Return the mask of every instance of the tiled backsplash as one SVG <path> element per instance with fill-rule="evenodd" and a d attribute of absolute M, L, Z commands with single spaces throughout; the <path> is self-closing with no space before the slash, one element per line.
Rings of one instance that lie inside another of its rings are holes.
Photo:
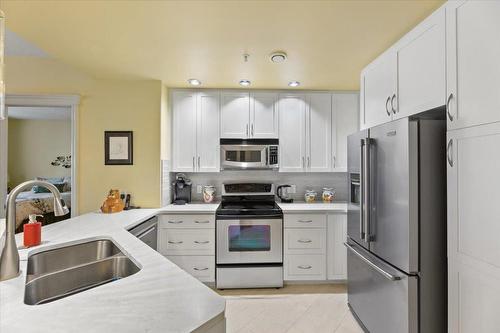
<path fill-rule="evenodd" d="M 284 184 L 295 185 L 297 193 L 293 194 L 295 201 L 304 201 L 304 194 L 306 189 L 310 189 L 315 190 L 318 194 L 318 200 L 320 198 L 323 187 L 333 187 L 336 192 L 335 201 L 347 201 L 348 194 L 347 185 L 347 173 L 282 173 L 275 171 L 223 171 L 219 173 L 184 173 L 193 182 L 192 191 L 192 201 L 202 201 L 202 194 L 197 193 L 197 185 L 213 185 L 216 187 L 217 195 L 220 198 L 223 183 L 236 182 L 273 182 L 276 186 Z M 175 179 L 175 173 L 170 173 L 168 177 L 163 176 L 163 182 L 168 181 L 169 178 L 172 183 Z M 169 185 L 163 184 L 162 189 L 168 189 Z"/>

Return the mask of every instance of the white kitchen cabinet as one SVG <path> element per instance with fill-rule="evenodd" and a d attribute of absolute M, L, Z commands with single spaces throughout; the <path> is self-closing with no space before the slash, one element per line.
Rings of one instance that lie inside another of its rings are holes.
<path fill-rule="evenodd" d="M 326 246 L 326 235 L 323 229 L 294 229 L 286 228 L 284 234 L 284 243 L 285 241 L 284 249 L 287 254 L 325 254 Z"/>
<path fill-rule="evenodd" d="M 173 256 L 167 256 L 168 259 L 187 272 L 202 282 L 215 282 L 215 256 Z"/>
<path fill-rule="evenodd" d="M 332 118 L 332 170 L 336 172 L 347 172 L 347 136 L 358 131 L 359 122 L 358 118 L 359 114 L 359 94 L 356 92 L 346 92 L 344 93 L 334 93 L 332 97 L 332 107 L 333 111 Z"/>
<path fill-rule="evenodd" d="M 306 142 L 306 107 L 305 94 L 282 94 L 279 98 L 278 106 L 279 114 L 279 135 L 280 147 L 279 156 L 280 172 L 305 172 Z"/>
<path fill-rule="evenodd" d="M 178 172 L 220 172 L 219 133 L 219 93 L 215 91 L 188 91 L 180 90 L 172 92 L 173 126 L 173 136 L 172 140 L 173 150 L 173 171 Z"/>
<path fill-rule="evenodd" d="M 375 60 L 363 70 L 361 81 L 364 99 L 360 123 L 361 129 L 369 128 L 392 120 L 393 113 L 396 113 L 397 101 L 397 54 L 395 50 L 391 48 Z"/>
<path fill-rule="evenodd" d="M 394 107 L 396 111 L 392 118 L 397 119 L 445 105 L 446 93 L 446 77 L 445 26 L 445 9 L 441 8 L 426 19 L 401 39 L 397 45 L 397 68 L 398 96 L 394 101 Z"/>
<path fill-rule="evenodd" d="M 500 121 L 500 68 L 499 64 L 500 54 L 500 45 L 498 41 L 500 29 L 500 1 L 451 1 L 447 3 L 446 14 L 447 74 L 447 97 L 448 129 L 457 129 L 482 124 Z"/>
<path fill-rule="evenodd" d="M 338 213 L 334 214 L 328 214 L 327 231 L 327 276 L 328 280 L 347 280 L 347 250 L 343 243 L 347 241 L 347 215 L 344 213 Z"/>
<path fill-rule="evenodd" d="M 307 143 L 306 150 L 306 171 L 311 172 L 331 172 L 332 158 L 332 97 L 331 93 L 309 93 L 307 97 L 308 106 L 306 120 L 306 139 Z"/>
<path fill-rule="evenodd" d="M 220 118 L 221 129 L 220 138 L 247 138 L 250 134 L 250 96 L 248 92 L 223 91 L 221 94 L 221 120 Z"/>
<path fill-rule="evenodd" d="M 448 258 L 449 332 L 496 332 L 500 324 L 498 309 L 500 305 L 500 243 L 497 236 L 500 232 L 499 218 L 500 214 L 500 178 L 499 173 L 500 157 L 497 150 L 500 145 L 500 122 L 478 126 L 448 132 L 447 166 L 448 178 Z"/>
<path fill-rule="evenodd" d="M 300 254 L 298 255 L 289 255 L 285 257 L 284 268 L 284 279 L 288 281 L 298 280 L 303 281 L 326 280 L 326 256 L 323 254 Z"/>
<path fill-rule="evenodd" d="M 259 92 L 253 92 L 250 96 L 250 138 L 278 138 L 278 111 L 277 102 L 278 94 L 274 92 L 266 92 L 263 91 Z"/>

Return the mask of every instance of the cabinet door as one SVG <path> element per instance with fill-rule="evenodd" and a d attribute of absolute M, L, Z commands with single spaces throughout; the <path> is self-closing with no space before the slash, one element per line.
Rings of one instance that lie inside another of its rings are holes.
<path fill-rule="evenodd" d="M 176 91 L 172 93 L 173 119 L 173 171 L 178 172 L 195 172 L 196 146 L 196 123 L 197 93 L 190 91 Z"/>
<path fill-rule="evenodd" d="M 308 95 L 308 109 L 306 121 L 306 136 L 307 140 L 306 167 L 307 171 L 312 172 L 326 172 L 331 171 L 331 167 L 332 159 L 331 155 L 332 151 L 331 147 L 332 133 L 332 97 L 331 93 L 312 93 Z"/>
<path fill-rule="evenodd" d="M 332 165 L 333 171 L 340 172 L 347 172 L 347 136 L 358 131 L 359 99 L 358 93 L 334 93 L 332 99 L 333 106 L 332 121 Z"/>
<path fill-rule="evenodd" d="M 500 45 L 498 41 L 500 29 L 500 1 L 451 1 L 448 5 L 446 11 L 446 28 L 447 60 L 448 128 L 455 129 L 500 121 L 500 68 L 499 64 L 500 54 Z"/>
<path fill-rule="evenodd" d="M 500 122 L 448 132 L 448 249 L 448 263 L 449 279 L 448 284 L 449 332 L 490 332 L 497 331 L 500 324 L 498 309 L 500 305 L 500 243 L 497 238 L 500 233 L 499 217 L 500 213 L 500 177 L 499 173 L 500 157 L 498 150 L 500 143 Z"/>
<path fill-rule="evenodd" d="M 343 280 L 347 279 L 347 251 L 344 243 L 347 239 L 347 214 L 328 214 L 327 231 L 327 278 L 330 280 Z"/>
<path fill-rule="evenodd" d="M 305 127 L 306 109 L 305 96 L 301 94 L 285 94 L 280 96 L 278 104 L 279 112 L 279 137 L 280 143 L 279 160 L 281 172 L 305 172 L 305 166 L 306 145 Z"/>
<path fill-rule="evenodd" d="M 249 118 L 250 110 L 250 100 L 248 92 L 226 92 L 221 92 L 221 138 L 245 138 L 249 137 L 250 128 L 249 124 L 250 120 Z"/>
<path fill-rule="evenodd" d="M 250 136 L 253 138 L 278 138 L 278 119 L 277 100 L 278 94 L 271 92 L 256 92 L 251 94 L 250 128 Z"/>
<path fill-rule="evenodd" d="M 220 142 L 219 135 L 219 92 L 203 92 L 198 95 L 197 136 L 197 172 L 220 172 L 220 155 L 219 146 Z"/>
<path fill-rule="evenodd" d="M 445 47 L 445 9 L 443 8 L 430 16 L 404 37 L 399 43 L 397 54 L 398 62 L 398 97 L 394 99 L 394 106 L 397 111 L 393 118 L 397 119 L 441 106 L 445 104 L 446 96 L 446 69 L 445 62 L 446 58 Z"/>
<path fill-rule="evenodd" d="M 394 112 L 396 105 L 391 105 L 391 102 L 395 102 L 397 85 L 397 55 L 395 51 L 390 50 L 379 57 L 365 69 L 363 73 L 364 113 L 362 116 L 362 129 L 372 127 L 392 120 L 392 113 Z"/>

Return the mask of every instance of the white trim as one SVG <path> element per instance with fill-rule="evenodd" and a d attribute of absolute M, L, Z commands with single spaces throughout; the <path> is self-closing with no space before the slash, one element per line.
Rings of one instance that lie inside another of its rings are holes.
<path fill-rule="evenodd" d="M 71 169 L 71 216 L 74 217 L 78 215 L 78 203 L 77 199 L 78 187 L 77 177 L 78 155 L 78 147 L 77 143 L 78 135 L 78 106 L 80 102 L 80 96 L 76 95 L 34 95 L 12 94 L 7 94 L 5 104 L 6 108 L 10 106 L 54 106 L 69 107 L 71 112 L 71 128 L 72 132 L 71 147 L 72 164 Z"/>

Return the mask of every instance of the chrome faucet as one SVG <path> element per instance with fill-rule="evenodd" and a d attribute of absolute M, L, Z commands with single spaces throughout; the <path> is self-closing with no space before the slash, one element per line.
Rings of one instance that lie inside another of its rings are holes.
<path fill-rule="evenodd" d="M 61 216 L 66 214 L 70 211 L 63 202 L 59 191 L 53 184 L 43 181 L 32 180 L 23 183 L 14 188 L 9 195 L 7 201 L 5 240 L 4 247 L 0 257 L 0 281 L 11 279 L 19 275 L 19 255 L 15 239 L 16 217 L 16 198 L 23 190 L 30 189 L 34 186 L 40 186 L 49 190 L 54 195 L 54 216 Z"/>

